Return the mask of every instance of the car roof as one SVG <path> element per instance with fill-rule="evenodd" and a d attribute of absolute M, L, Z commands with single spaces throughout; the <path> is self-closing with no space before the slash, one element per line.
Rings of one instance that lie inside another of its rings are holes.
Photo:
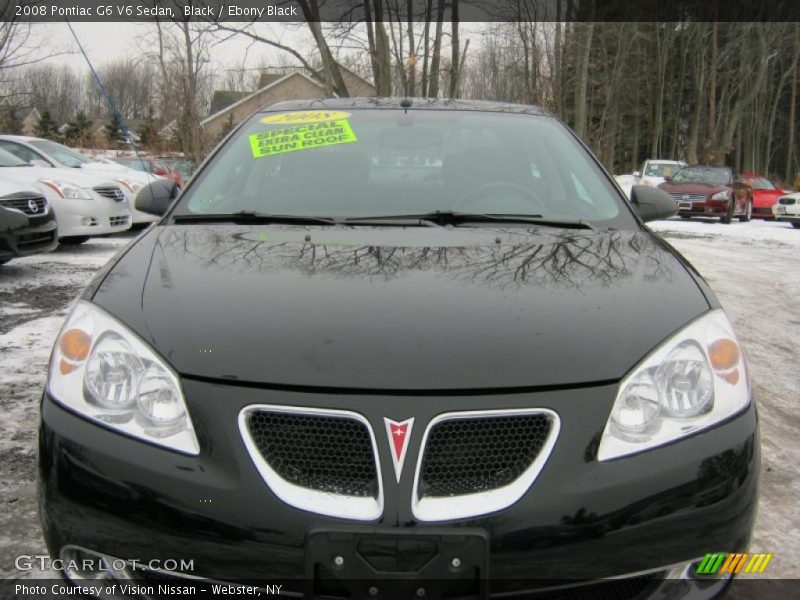
<path fill-rule="evenodd" d="M 286 101 L 266 106 L 259 109 L 258 113 L 269 112 L 331 109 L 329 110 L 361 109 L 370 109 L 389 110 L 406 108 L 400 104 L 404 99 L 411 102 L 410 109 L 465 111 L 498 112 L 554 117 L 552 113 L 536 106 L 500 102 L 456 99 L 402 98 L 340 98 Z"/>
<path fill-rule="evenodd" d="M 0 135 L 0 139 L 5 139 L 9 140 L 26 142 L 35 141 L 46 141 L 42 138 L 30 136 L 19 135 L 4 134 Z"/>

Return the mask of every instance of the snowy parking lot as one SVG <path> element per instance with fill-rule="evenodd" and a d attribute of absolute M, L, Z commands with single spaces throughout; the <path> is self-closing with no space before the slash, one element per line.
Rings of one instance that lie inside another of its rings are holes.
<path fill-rule="evenodd" d="M 800 376 L 798 372 L 800 345 L 800 232 L 788 225 L 759 221 L 729 224 L 676 220 L 658 222 L 652 226 L 695 265 L 712 286 L 731 318 L 748 355 L 754 391 L 759 403 L 763 454 L 761 498 L 752 550 L 775 553 L 768 572 L 771 577 L 793 577 L 800 559 L 800 540 L 796 534 L 800 510 L 796 499 L 800 496 L 800 444 L 796 435 L 800 427 Z M 0 404 L 5 418 L 0 422 L 0 487 L 3 491 L 0 514 L 0 577 L 20 577 L 14 569 L 14 556 L 46 553 L 39 530 L 35 482 L 38 409 L 50 348 L 72 301 L 99 268 L 134 237 L 132 233 L 119 236 L 95 239 L 79 247 L 60 247 L 55 253 L 15 260 L 0 269 Z"/>

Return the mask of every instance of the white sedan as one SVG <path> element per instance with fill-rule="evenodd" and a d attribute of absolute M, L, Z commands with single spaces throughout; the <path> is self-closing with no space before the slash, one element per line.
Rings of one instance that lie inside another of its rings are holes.
<path fill-rule="evenodd" d="M 131 227 L 131 213 L 128 202 L 119 185 L 106 177 L 94 173 L 58 168 L 33 166 L 0 149 L 0 177 L 11 176 L 16 180 L 31 184 L 45 196 L 55 215 L 58 226 L 58 236 L 61 243 L 82 243 L 92 236 L 102 235 L 126 230 Z"/>
<path fill-rule="evenodd" d="M 778 200 L 772 207 L 772 212 L 775 217 L 776 221 L 783 222 L 790 222 L 794 228 L 800 228 L 800 192 L 795 192 L 781 196 Z"/>
<path fill-rule="evenodd" d="M 113 180 L 120 185 L 130 206 L 133 224 L 145 224 L 157 221 L 159 217 L 135 209 L 134 202 L 136 195 L 143 187 L 160 178 L 144 172 L 138 171 L 110 161 L 99 161 L 75 151 L 61 144 L 41 138 L 15 135 L 0 135 L 0 148 L 9 152 L 26 162 L 43 167 L 71 168 L 94 173 Z"/>

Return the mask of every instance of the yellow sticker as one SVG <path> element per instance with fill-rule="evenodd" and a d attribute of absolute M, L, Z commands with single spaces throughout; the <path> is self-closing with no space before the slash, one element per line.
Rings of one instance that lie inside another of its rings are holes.
<path fill-rule="evenodd" d="M 252 134 L 249 137 L 250 147 L 254 158 L 266 157 L 291 152 L 348 143 L 356 142 L 357 138 L 349 123 L 346 119 L 299 125 L 294 127 L 271 130 Z"/>
<path fill-rule="evenodd" d="M 345 112 L 323 111 L 297 111 L 295 112 L 279 113 L 263 118 L 259 121 L 266 124 L 304 124 L 345 119 L 349 117 L 350 113 Z"/>

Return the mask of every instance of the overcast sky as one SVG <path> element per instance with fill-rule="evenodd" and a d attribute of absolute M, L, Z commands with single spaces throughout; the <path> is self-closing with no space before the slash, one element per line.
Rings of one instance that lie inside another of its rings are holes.
<path fill-rule="evenodd" d="M 105 23 L 73 23 L 73 27 L 81 43 L 95 66 L 111 60 L 140 56 L 152 49 L 155 39 L 156 25 L 151 23 L 109 22 Z M 32 36 L 35 44 L 41 47 L 43 53 L 72 52 L 50 58 L 47 62 L 58 62 L 82 71 L 88 69 L 66 24 L 61 23 L 33 24 Z M 214 46 L 212 50 L 212 59 L 220 76 L 223 67 L 239 65 L 246 56 L 248 67 L 254 67 L 261 62 L 262 57 L 276 66 L 280 55 L 290 56 L 260 43 L 254 46 L 243 36 L 237 36 Z M 290 26 L 278 23 L 261 23 L 257 25 L 261 34 L 268 33 L 271 38 L 292 47 L 305 50 L 310 53 L 314 48 L 307 26 L 297 24 Z M 470 38 L 470 55 L 481 46 L 481 34 L 487 26 L 482 23 L 463 23 L 461 27 L 462 33 L 462 46 Z M 298 62 L 291 56 L 291 64 Z"/>

